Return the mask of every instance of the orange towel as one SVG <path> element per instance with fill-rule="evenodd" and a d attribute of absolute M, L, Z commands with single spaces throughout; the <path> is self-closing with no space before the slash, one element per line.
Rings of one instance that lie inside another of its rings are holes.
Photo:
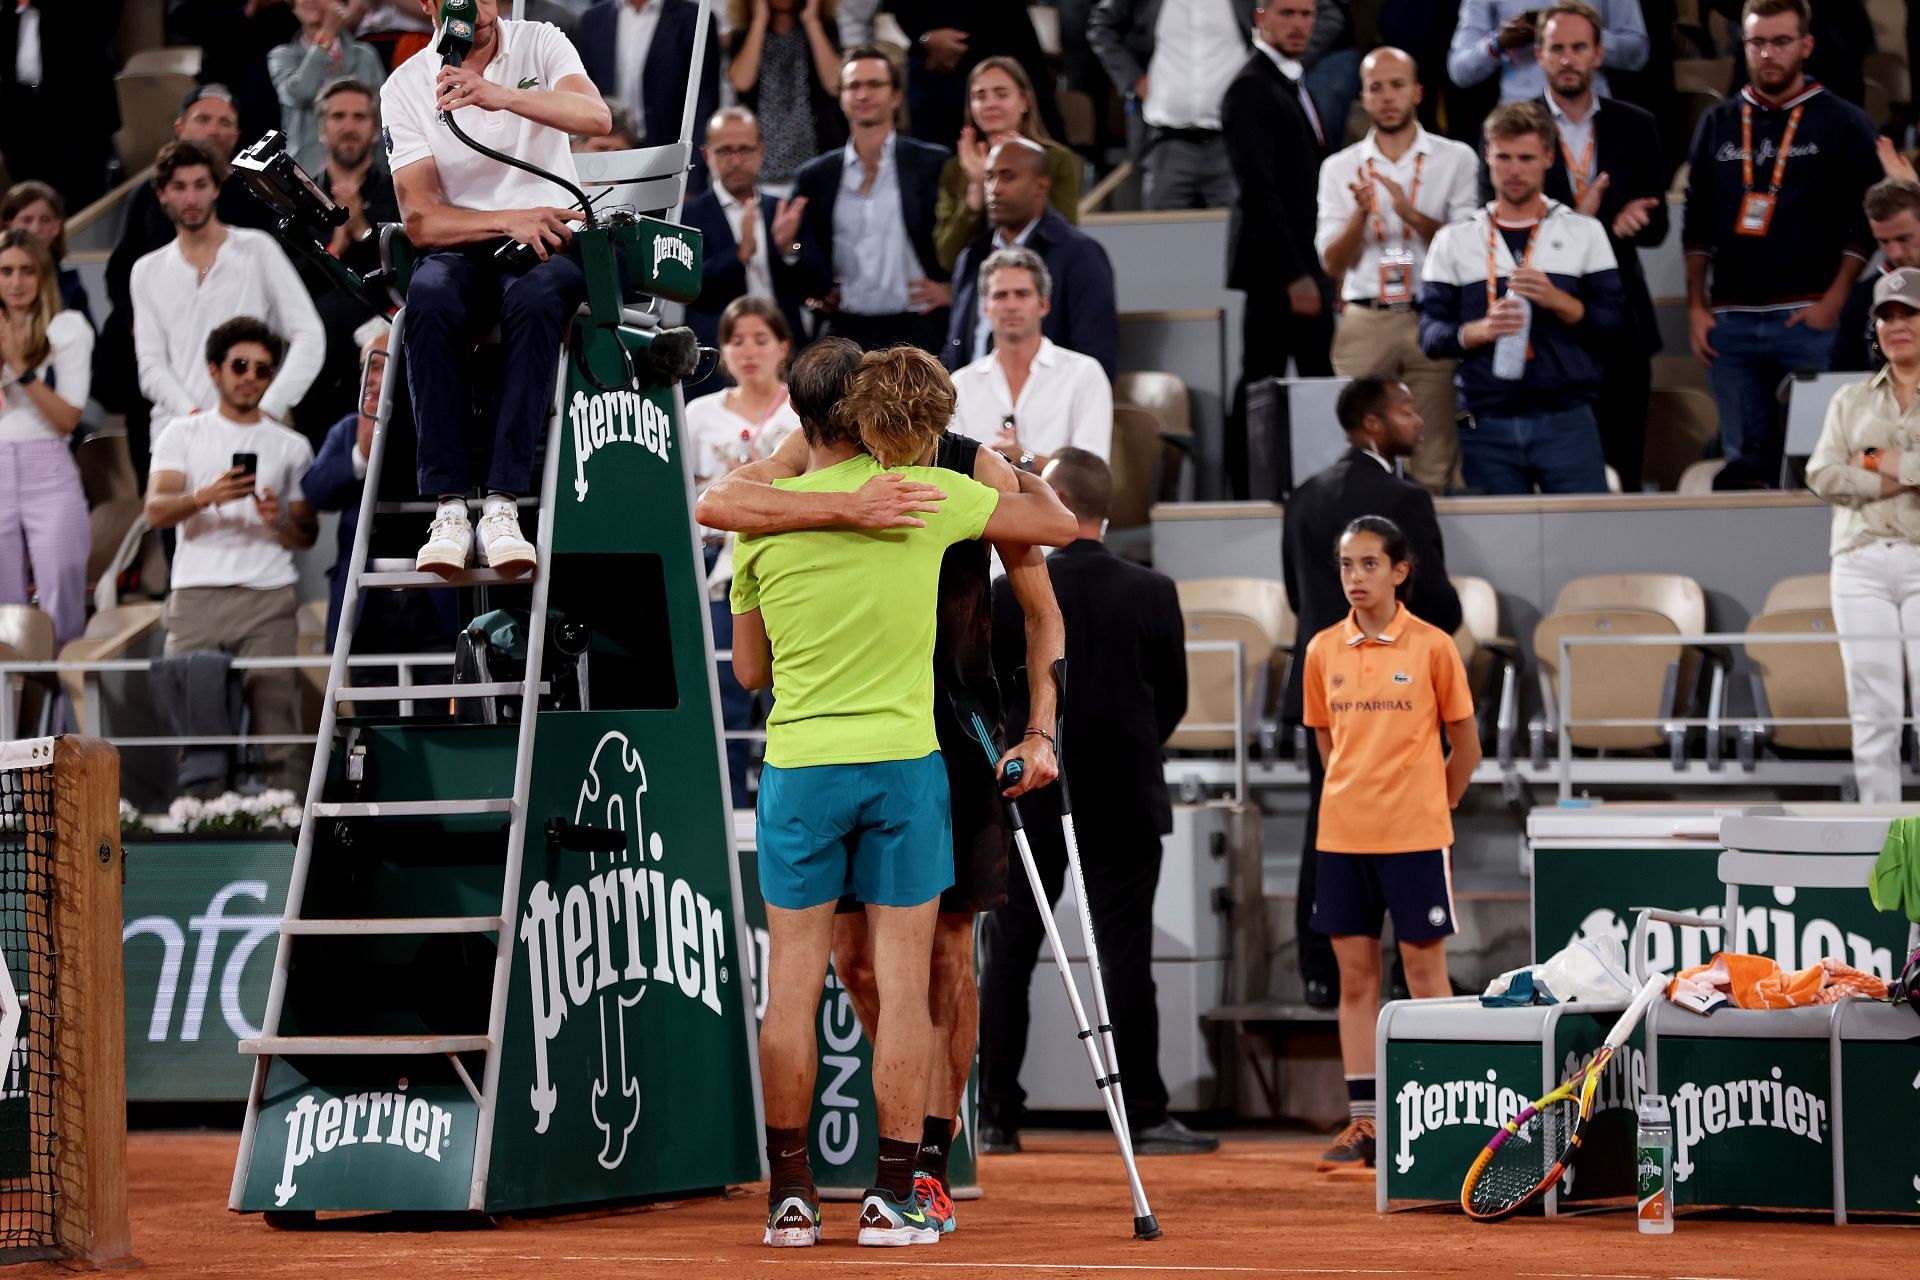
<path fill-rule="evenodd" d="M 1831 1004 L 1849 996 L 1885 1000 L 1889 990 L 1886 981 L 1830 957 L 1797 972 L 1785 972 L 1777 962 L 1767 957 L 1736 953 L 1718 953 L 1710 963 L 1683 970 L 1668 987 L 1669 1000 L 1703 1014 L 1727 1002 L 1744 1009 L 1763 1010 Z"/>

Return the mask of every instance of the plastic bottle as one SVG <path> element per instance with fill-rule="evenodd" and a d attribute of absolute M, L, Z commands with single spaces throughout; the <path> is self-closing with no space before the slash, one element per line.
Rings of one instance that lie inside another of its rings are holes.
<path fill-rule="evenodd" d="M 1638 1197 L 1638 1227 L 1641 1234 L 1671 1234 L 1674 1229 L 1672 1186 L 1673 1130 L 1667 1099 L 1662 1095 L 1649 1092 L 1642 1099 L 1639 1107 L 1636 1158 Z"/>
<path fill-rule="evenodd" d="M 737 461 L 743 465 L 754 461 L 752 442 L 752 433 L 746 429 L 742 429 L 739 434 L 739 442 L 736 457 Z"/>
<path fill-rule="evenodd" d="M 1526 298 L 1510 293 L 1503 299 L 1516 305 L 1522 310 L 1523 326 L 1516 332 L 1495 338 L 1492 360 L 1494 376 L 1502 380 L 1517 381 L 1525 377 L 1530 334 L 1532 307 Z"/>

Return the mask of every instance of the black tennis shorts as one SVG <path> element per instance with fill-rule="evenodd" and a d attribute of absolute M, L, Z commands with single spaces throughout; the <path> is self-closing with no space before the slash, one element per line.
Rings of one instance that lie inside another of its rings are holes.
<path fill-rule="evenodd" d="M 1383 854 L 1353 854 L 1321 851 L 1316 854 L 1316 882 L 1311 927 L 1328 936 L 1381 936 L 1384 919 L 1391 914 L 1396 941 L 1421 942 L 1448 937 L 1457 931 L 1450 872 L 1450 849 Z"/>

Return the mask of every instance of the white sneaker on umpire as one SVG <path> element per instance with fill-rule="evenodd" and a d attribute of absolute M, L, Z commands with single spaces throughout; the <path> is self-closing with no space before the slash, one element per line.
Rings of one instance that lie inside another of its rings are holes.
<path fill-rule="evenodd" d="M 416 554 L 416 571 L 430 572 L 446 576 L 462 571 L 467 567 L 469 551 L 473 542 L 473 532 L 464 502 L 446 502 L 439 506 L 429 530 L 428 539 Z"/>
<path fill-rule="evenodd" d="M 515 504 L 509 500 L 489 501 L 477 528 L 477 540 L 480 552 L 490 567 L 504 574 L 515 575 L 532 571 L 537 561 L 536 548 L 521 533 Z"/>

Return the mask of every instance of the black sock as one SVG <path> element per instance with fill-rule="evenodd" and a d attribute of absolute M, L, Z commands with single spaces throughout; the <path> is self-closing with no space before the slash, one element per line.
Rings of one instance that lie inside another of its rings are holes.
<path fill-rule="evenodd" d="M 943 1190 L 950 1196 L 951 1188 L 948 1179 L 948 1167 L 953 1128 L 953 1119 L 928 1115 L 924 1121 L 918 1160 L 918 1171 L 930 1174 L 938 1180 Z"/>
<path fill-rule="evenodd" d="M 808 1146 L 804 1127 L 778 1128 L 769 1126 L 766 1130 L 766 1147 L 770 1176 L 770 1199 L 784 1192 L 804 1191 L 809 1201 L 816 1198 L 808 1157 Z"/>
<path fill-rule="evenodd" d="M 1351 1118 L 1356 1121 L 1363 1118 L 1374 1118 L 1376 1114 L 1376 1076 L 1369 1075 L 1347 1075 L 1345 1080 L 1349 1101 Z"/>
<path fill-rule="evenodd" d="M 891 1139 L 881 1136 L 879 1143 L 875 1188 L 885 1192 L 896 1201 L 905 1203 L 911 1200 L 919 1144 L 914 1140 Z"/>

